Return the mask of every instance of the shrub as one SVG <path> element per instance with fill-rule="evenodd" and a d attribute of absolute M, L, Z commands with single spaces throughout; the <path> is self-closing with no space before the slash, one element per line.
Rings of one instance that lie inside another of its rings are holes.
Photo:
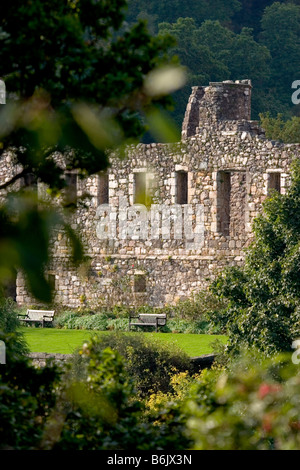
<path fill-rule="evenodd" d="M 54 318 L 54 326 L 58 328 L 73 329 L 75 324 L 76 319 L 79 317 L 79 313 L 70 311 L 67 311 Z"/>
<path fill-rule="evenodd" d="M 15 303 L 12 299 L 8 298 L 9 299 L 0 298 L 0 330 L 7 333 L 15 332 L 20 325 L 18 318 L 17 307 Z"/>
<path fill-rule="evenodd" d="M 149 393 L 161 391 L 166 392 L 171 391 L 170 379 L 174 372 L 191 371 L 191 364 L 189 356 L 180 349 L 176 345 L 171 343 L 165 344 L 153 338 L 150 338 L 141 333 L 130 334 L 119 332 L 113 332 L 108 335 L 99 335 L 95 341 L 94 348 L 100 351 L 108 347 L 117 352 L 125 359 L 125 368 L 129 375 L 134 381 L 136 389 L 140 397 L 144 397 L 149 395 Z M 84 375 L 85 363 L 77 360 L 75 355 L 76 368 L 79 375 Z"/>
<path fill-rule="evenodd" d="M 115 350 L 100 343 L 97 335 L 78 352 L 85 365 L 85 374 L 75 380 L 69 372 L 50 365 L 40 369 L 33 367 L 25 357 L 21 357 L 16 350 L 14 334 L 0 335 L 0 340 L 4 340 L 7 346 L 8 360 L 6 366 L 0 369 L 0 448 L 15 450 L 166 450 L 170 449 L 217 450 L 300 450 L 300 391 L 299 351 L 295 351 L 297 359 L 293 361 L 290 354 L 280 355 L 265 360 L 260 353 L 246 351 L 238 360 L 232 361 L 224 368 L 205 370 L 194 376 L 185 371 L 175 372 L 163 365 L 162 350 L 146 370 L 144 364 L 140 371 L 133 370 L 134 346 L 140 347 L 138 353 L 152 354 L 156 349 L 152 343 L 152 350 L 134 335 L 135 342 L 129 340 L 133 335 L 115 334 L 115 343 L 128 354 L 123 357 Z M 135 386 L 140 386 L 140 376 L 141 370 L 154 381 L 158 376 L 152 367 L 154 363 L 168 376 L 168 386 L 157 388 L 147 396 L 146 406 Z"/>
<path fill-rule="evenodd" d="M 199 334 L 205 333 L 226 334 L 226 326 L 221 322 L 215 322 L 216 318 L 222 317 L 227 306 L 228 302 L 226 298 L 222 298 L 214 291 L 210 289 L 203 289 L 196 293 L 190 298 L 184 300 L 180 300 L 172 309 L 172 314 L 171 321 L 168 321 L 168 325 L 172 330 L 180 332 Z M 177 322 L 177 329 L 176 326 L 176 320 Z"/>
<path fill-rule="evenodd" d="M 84 380 L 68 384 L 66 391 L 66 397 L 71 405 L 63 418 L 63 423 L 59 439 L 51 445 L 53 450 L 98 450 L 119 448 L 124 446 L 129 449 L 134 447 L 138 423 L 137 415 L 142 405 L 138 402 L 130 400 L 133 394 L 133 384 L 129 381 L 125 371 L 122 359 L 118 353 L 112 351 L 108 348 L 101 351 L 95 350 L 94 343 L 92 340 L 89 344 L 85 344 L 80 352 L 87 361 L 87 375 Z"/>
<path fill-rule="evenodd" d="M 110 313 L 112 317 L 121 318 L 128 318 L 129 314 L 129 310 L 127 306 L 121 305 L 114 305 L 112 309 L 111 308 Z"/>
<path fill-rule="evenodd" d="M 58 316 L 55 321 L 55 326 L 59 328 L 76 329 L 83 329 L 105 331 L 105 330 L 128 331 L 128 320 L 130 312 L 126 306 L 115 306 L 111 311 L 104 310 L 100 313 L 91 312 L 87 314 L 86 311 L 68 311 Z M 159 329 L 163 332 L 201 334 L 220 332 L 216 327 L 213 331 L 209 318 L 202 313 L 197 316 L 195 312 L 195 304 L 193 299 L 179 304 L 174 308 L 169 307 L 158 309 L 147 305 L 141 306 L 136 309 L 136 314 L 141 313 L 158 313 L 162 312 L 167 313 L 168 319 L 167 325 Z M 153 327 L 143 328 L 136 327 L 137 331 L 145 332 L 146 331 L 153 332 Z M 194 313 L 187 314 L 188 311 Z"/>
<path fill-rule="evenodd" d="M 0 331 L 4 334 L 14 334 L 15 346 L 14 350 L 19 352 L 19 354 L 25 354 L 29 352 L 29 350 L 23 335 L 19 330 L 20 324 L 18 317 L 18 312 L 16 303 L 12 299 L 8 298 L 9 299 L 0 298 Z"/>
<path fill-rule="evenodd" d="M 75 322 L 75 328 L 80 329 L 94 330 L 105 331 L 107 328 L 108 323 L 108 319 L 105 315 L 99 314 L 93 314 L 95 315 L 90 315 L 81 317 L 76 319 Z"/>
<path fill-rule="evenodd" d="M 96 330 L 103 331 L 107 329 L 109 319 L 107 315 L 101 314 L 94 314 L 84 315 L 79 312 L 66 312 L 55 319 L 55 326 L 59 328 L 72 329 L 79 329 Z"/>
<path fill-rule="evenodd" d="M 125 361 L 119 353 L 108 348 L 100 349 L 97 340 L 93 339 L 88 343 L 84 344 L 79 353 L 86 363 L 86 373 L 84 377 L 74 380 L 71 367 L 61 368 L 49 364 L 41 368 L 33 367 L 28 358 L 20 356 L 16 350 L 15 334 L 4 335 L 0 332 L 0 340 L 4 340 L 7 346 L 7 366 L 0 368 L 0 450 L 110 450 L 114 449 L 145 450 L 175 448 L 179 450 L 185 448 L 187 440 L 182 434 L 183 424 L 178 423 L 179 411 L 174 408 L 168 413 L 167 419 L 162 415 L 145 420 L 143 401 L 137 399 L 133 378 L 128 375 L 125 366 Z M 157 418 L 161 419 L 161 426 L 156 424 Z"/>
<path fill-rule="evenodd" d="M 165 449 L 169 448 L 184 449 L 187 444 L 187 440 L 182 433 L 183 427 L 178 425 L 175 415 L 179 415 L 174 411 L 168 415 L 168 426 L 156 426 L 153 420 L 144 421 L 144 406 L 142 402 L 136 399 L 136 394 L 132 378 L 129 377 L 125 367 L 125 362 L 118 352 L 113 351 L 109 348 L 99 349 L 98 340 L 95 336 L 89 343 L 84 344 L 80 352 L 81 356 L 87 361 L 86 377 L 82 380 L 68 384 L 65 388 L 65 396 L 69 402 L 68 407 L 64 403 L 59 417 L 61 421 L 60 432 L 56 434 L 56 442 L 50 436 L 48 449 L 59 450 L 110 450 L 114 449 L 139 450 Z"/>
<path fill-rule="evenodd" d="M 20 349 L 18 345 L 19 337 L 14 333 L 6 334 L 0 333 L 0 340 L 4 341 L 6 346 L 6 362 L 5 366 L 0 366 L 0 449 L 25 450 L 35 449 L 39 445 L 42 438 L 45 424 L 55 406 L 56 398 L 54 391 L 60 379 L 60 372 L 56 366 L 48 366 L 41 369 L 35 368 L 25 356 L 20 354 Z"/>
<path fill-rule="evenodd" d="M 161 331 L 165 332 L 178 333 L 201 334 L 208 333 L 210 326 L 208 322 L 204 320 L 192 321 L 183 319 L 171 318 L 164 327 L 161 328 Z"/>
<path fill-rule="evenodd" d="M 128 318 L 116 318 L 112 319 L 109 319 L 107 323 L 107 328 L 108 330 L 123 331 L 128 331 Z"/>
<path fill-rule="evenodd" d="M 170 381 L 171 391 L 164 393 L 161 390 L 156 393 L 152 393 L 146 400 L 146 407 L 150 413 L 158 413 L 165 409 L 169 406 L 169 403 L 176 403 L 178 404 L 185 401 L 189 396 L 191 387 L 195 385 L 201 378 L 201 373 L 192 375 L 186 371 L 184 372 L 176 373 L 170 377 Z"/>
<path fill-rule="evenodd" d="M 262 359 L 261 354 L 247 351 L 225 369 L 204 371 L 193 393 L 185 406 L 188 434 L 194 442 L 194 450 L 300 450 L 300 402 L 299 398 L 300 380 L 299 366 L 292 363 L 291 355 L 287 354 L 274 356 L 270 359 Z"/>

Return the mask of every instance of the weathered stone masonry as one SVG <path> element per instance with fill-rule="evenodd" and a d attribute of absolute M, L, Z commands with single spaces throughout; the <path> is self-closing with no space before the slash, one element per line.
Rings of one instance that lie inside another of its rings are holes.
<path fill-rule="evenodd" d="M 76 271 L 69 262 L 67 241 L 64 233 L 56 232 L 52 248 L 53 260 L 48 272 L 55 284 L 56 302 L 71 307 L 87 305 L 93 308 L 103 304 L 125 303 L 129 304 L 146 303 L 158 306 L 173 303 L 207 285 L 208 281 L 226 266 L 243 263 L 244 249 L 252 238 L 251 228 L 253 220 L 261 210 L 263 201 L 272 188 L 285 192 L 289 184 L 291 161 L 300 155 L 300 144 L 285 144 L 267 140 L 256 122 L 250 120 L 252 84 L 246 81 L 213 83 L 206 87 L 193 87 L 182 128 L 182 140 L 175 145 L 157 144 L 141 144 L 127 148 L 127 158 L 119 159 L 118 155 L 111 155 L 111 165 L 106 174 L 97 175 L 76 183 L 77 194 L 90 193 L 86 209 L 78 208 L 71 224 L 82 233 L 87 256 L 87 263 Z M 187 221 L 186 208 L 192 211 L 193 230 L 200 220 L 205 233 L 199 245 L 185 233 Z M 23 278 L 20 274 L 17 280 L 17 300 L 20 304 L 33 303 L 26 290 Z M 106 204 L 113 232 L 105 232 L 103 222 L 105 213 L 103 204 Z M 8 157 L 2 161 L 1 175 L 6 174 L 11 164 Z M 130 231 L 125 237 L 122 231 L 129 219 Z M 158 231 L 156 215 L 159 217 L 162 232 Z M 147 219 L 147 231 L 142 227 Z M 137 202 L 144 206 L 134 206 Z"/>

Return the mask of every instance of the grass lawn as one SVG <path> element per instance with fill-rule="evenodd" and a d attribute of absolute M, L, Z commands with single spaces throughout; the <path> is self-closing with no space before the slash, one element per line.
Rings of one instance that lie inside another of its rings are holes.
<path fill-rule="evenodd" d="M 50 328 L 41 328 L 23 327 L 22 330 L 25 334 L 25 338 L 32 353 L 33 352 L 60 353 L 65 354 L 72 353 L 75 349 L 79 347 L 93 334 L 109 334 L 109 332 L 97 332 L 89 330 L 69 330 Z M 190 357 L 194 357 L 212 353 L 211 342 L 218 338 L 225 343 L 227 338 L 223 336 L 190 334 L 148 333 L 126 333 L 129 334 L 143 334 L 151 336 L 160 340 L 174 342 L 186 352 Z"/>

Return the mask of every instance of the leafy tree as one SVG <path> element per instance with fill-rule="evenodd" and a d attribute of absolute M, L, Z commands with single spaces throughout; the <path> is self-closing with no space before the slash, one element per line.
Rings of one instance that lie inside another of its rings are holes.
<path fill-rule="evenodd" d="M 271 118 L 270 113 L 260 114 L 261 126 L 265 130 L 267 138 L 280 141 L 287 143 L 293 143 L 300 142 L 300 117 L 294 116 L 290 119 L 284 120 L 282 114 L 278 114 L 276 118 Z"/>
<path fill-rule="evenodd" d="M 253 117 L 258 117 L 264 93 L 258 91 L 267 83 L 269 75 L 269 67 L 270 55 L 268 49 L 254 40 L 251 30 L 244 28 L 239 35 L 234 33 L 217 21 L 206 20 L 198 27 L 193 18 L 179 18 L 176 23 L 171 24 L 164 22 L 159 25 L 160 34 L 169 34 L 176 38 L 177 44 L 172 50 L 179 58 L 182 64 L 187 67 L 188 73 L 187 83 L 184 88 L 176 93 L 175 97 L 178 104 L 176 108 L 176 122 L 181 126 L 191 87 L 195 85 L 205 85 L 212 81 L 220 81 L 241 78 L 251 78 L 255 91 L 253 98 Z"/>
<path fill-rule="evenodd" d="M 268 82 L 270 71 L 270 54 L 268 49 L 260 44 L 254 39 L 252 30 L 248 28 L 243 28 L 239 34 L 233 32 L 222 26 L 219 22 L 205 21 L 198 30 L 198 40 L 210 48 L 214 55 L 215 59 L 218 63 L 223 63 L 228 71 L 227 75 L 223 75 L 222 80 L 242 78 L 250 78 L 253 84 L 254 91 L 252 99 L 252 115 L 254 119 L 258 117 L 259 112 L 269 106 L 269 103 L 264 102 L 265 88 Z"/>
<path fill-rule="evenodd" d="M 129 23 L 137 18 L 146 18 L 151 23 L 151 30 L 155 33 L 160 30 L 160 23 L 176 24 L 180 18 L 193 18 L 196 28 L 202 29 L 203 24 L 208 20 L 212 21 L 214 25 L 209 35 L 209 42 L 204 43 L 208 48 L 203 48 L 204 44 L 201 34 L 195 43 L 193 37 L 195 28 L 191 29 L 190 49 L 187 49 L 185 36 L 189 38 L 188 34 L 177 31 L 175 27 L 169 27 L 173 32 L 178 42 L 175 52 L 180 56 L 182 61 L 186 66 L 190 67 L 189 61 L 195 62 L 194 67 L 190 70 L 189 79 L 185 89 L 174 95 L 177 107 L 176 121 L 180 126 L 191 86 L 208 82 L 214 74 L 218 76 L 221 70 L 222 79 L 228 79 L 229 74 L 234 80 L 242 76 L 251 78 L 254 84 L 253 105 L 253 118 L 258 119 L 260 113 L 269 111 L 274 117 L 281 112 L 286 119 L 299 111 L 291 107 L 291 99 L 290 86 L 293 80 L 298 79 L 297 63 L 299 64 L 299 0 L 285 0 L 275 2 L 271 0 L 241 0 L 237 2 L 222 2 L 192 1 L 183 2 L 173 1 L 171 6 L 166 2 L 131 0 L 127 17 Z M 228 38 L 234 32 L 236 40 L 233 48 L 228 48 Z M 227 29 L 221 32 L 215 21 Z M 198 60 L 198 72 L 194 72 Z M 220 53 L 211 55 L 212 50 Z M 189 53 L 189 58 L 185 52 L 186 48 Z M 221 40 L 222 36 L 225 40 L 224 45 Z M 227 67 L 230 73 L 225 72 Z"/>
<path fill-rule="evenodd" d="M 254 32 L 254 36 L 257 40 L 259 34 L 261 30 L 261 26 L 260 21 L 263 13 L 266 7 L 270 6 L 275 0 L 240 0 L 241 8 L 235 14 L 232 20 L 234 31 L 238 32 L 244 27 L 252 28 Z"/>
<path fill-rule="evenodd" d="M 19 343 L 19 337 L 14 333 L 5 334 L 0 331 L 0 340 L 5 342 L 6 350 L 6 365 L 1 365 L 0 374 L 0 412 L 1 416 L 0 429 L 0 450 L 35 450 L 42 440 L 45 425 L 51 414 L 55 406 L 57 396 L 54 392 L 60 381 L 61 377 L 61 372 L 57 366 L 48 364 L 47 367 L 39 369 L 33 366 L 27 357 L 23 355 L 24 350 L 20 352 Z"/>
<path fill-rule="evenodd" d="M 184 2 L 176 0 L 161 2 L 157 0 L 152 0 L 148 1 L 142 0 L 129 0 L 128 4 L 129 6 L 128 12 L 126 17 L 129 22 L 136 21 L 137 18 L 148 18 L 157 25 L 162 22 L 166 22 L 175 23 L 179 17 L 193 18 L 198 27 L 202 22 L 208 19 L 214 20 L 218 20 L 225 25 L 229 25 L 234 14 L 240 10 L 240 2 L 237 0 L 217 0 L 213 3 L 207 0 L 188 0 Z"/>
<path fill-rule="evenodd" d="M 10 298 L 0 298 L 0 331 L 2 335 L 7 335 L 9 338 L 13 338 L 14 344 L 14 354 L 25 354 L 29 353 L 29 349 L 25 340 L 23 332 L 19 330 L 20 325 L 19 318 L 18 320 L 17 306 L 14 301 Z"/>
<path fill-rule="evenodd" d="M 49 285 L 43 271 L 49 260 L 48 247 L 53 227 L 64 227 L 73 245 L 73 260 L 82 261 L 83 255 L 79 239 L 66 221 L 63 213 L 48 205 L 37 205 L 37 196 L 28 190 L 15 193 L 16 185 L 29 177 L 48 185 L 48 196 L 60 196 L 67 183 L 64 177 L 64 170 L 55 155 L 64 154 L 68 170 L 76 171 L 81 178 L 104 169 L 108 165 L 107 151 L 122 147 L 125 143 L 137 141 L 146 129 L 147 112 L 153 111 L 153 106 L 168 107 L 171 100 L 158 90 L 148 93 L 145 84 L 150 73 L 167 63 L 167 50 L 171 43 L 169 38 L 151 37 L 142 21 L 130 28 L 124 28 L 124 16 L 125 0 L 107 1 L 78 0 L 17 2 L 2 4 L 0 8 L 0 75 L 4 78 L 8 93 L 7 104 L 2 107 L 0 115 L 1 145 L 0 164 L 11 149 L 16 170 L 12 178 L 1 182 L 0 190 L 9 190 L 10 194 L 0 212 L 1 223 L 0 228 L 0 283 L 20 268 L 25 271 L 31 292 L 42 301 L 51 301 Z M 65 199 L 64 207 L 68 209 L 74 205 Z"/>
<path fill-rule="evenodd" d="M 274 191 L 267 199 L 264 204 L 263 212 L 255 221 L 253 226 L 254 236 L 254 241 L 247 251 L 244 268 L 230 268 L 219 277 L 212 285 L 213 292 L 225 298 L 229 303 L 223 314 L 217 321 L 226 322 L 229 335 L 228 353 L 236 354 L 244 344 L 249 349 L 256 348 L 269 355 L 279 351 L 291 351 L 293 341 L 300 335 L 300 297 L 299 272 L 300 220 L 299 215 L 300 193 L 300 162 L 295 161 L 292 174 L 292 181 L 287 194 L 282 195 Z"/>
<path fill-rule="evenodd" d="M 272 58 L 271 63 L 271 70 L 269 86 L 269 96 L 272 97 L 268 110 L 275 116 L 278 112 L 287 114 L 291 109 L 292 104 L 291 99 L 291 85 L 293 81 L 298 79 L 300 72 L 300 49 L 299 45 L 300 33 L 300 5 L 296 5 L 291 3 L 284 3 L 274 2 L 272 5 L 266 8 L 261 20 L 262 29 L 260 42 L 266 46 L 269 50 Z"/>
<path fill-rule="evenodd" d="M 173 51 L 173 52 L 179 56 L 181 62 L 188 70 L 190 74 L 197 83 L 206 83 L 210 80 L 214 80 L 216 81 L 228 73 L 228 69 L 221 61 L 217 60 L 207 41 L 201 39 L 201 34 L 193 18 L 179 18 L 175 24 L 163 23 L 160 24 L 160 34 L 169 34 L 176 38 L 177 44 Z"/>
<path fill-rule="evenodd" d="M 13 6 L 2 5 L 1 18 L 2 29 L 5 33 L 1 41 L 1 74 L 5 79 L 9 93 L 16 93 L 19 99 L 30 99 L 39 90 L 44 90 L 35 96 L 37 101 L 32 103 L 32 107 L 25 109 L 29 115 L 24 121 L 12 123 L 19 132 L 10 132 L 3 142 L 4 148 L 11 144 L 16 148 L 18 159 L 40 178 L 55 188 L 61 188 L 57 180 L 46 175 L 45 161 L 40 162 L 35 152 L 45 151 L 41 144 L 50 146 L 62 151 L 68 146 L 77 150 L 72 162 L 73 169 L 83 170 L 88 174 L 101 170 L 108 163 L 104 150 L 112 146 L 113 139 L 120 143 L 124 138 L 139 138 L 145 127 L 136 114 L 156 99 L 143 95 L 144 80 L 149 72 L 164 63 L 169 41 L 161 38 L 152 38 L 147 31 L 144 24 L 140 22 L 127 31 L 118 32 L 123 23 L 125 0 L 115 2 L 83 0 L 71 1 L 49 3 L 38 1 L 25 8 L 22 1 Z M 104 127 L 104 121 L 116 120 L 118 127 L 111 128 L 111 136 L 107 127 L 96 143 L 83 121 L 96 125 L 98 117 L 98 126 Z M 71 106 L 83 102 L 89 105 L 90 115 L 86 108 Z M 43 120 L 43 114 L 37 112 L 36 105 L 41 106 L 47 119 Z M 58 111 L 58 122 L 53 122 L 53 112 Z M 48 140 L 42 133 L 47 123 Z M 166 104 L 166 100 L 160 96 L 157 102 Z M 19 148 L 22 144 L 27 150 L 21 154 Z M 4 119 L 9 112 L 4 108 Z"/>

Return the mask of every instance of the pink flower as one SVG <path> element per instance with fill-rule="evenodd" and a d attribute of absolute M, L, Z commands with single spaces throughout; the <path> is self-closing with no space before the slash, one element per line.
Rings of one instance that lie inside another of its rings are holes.
<path fill-rule="evenodd" d="M 276 393 L 281 390 L 281 386 L 279 385 L 263 383 L 264 384 L 261 384 L 258 391 L 258 395 L 260 399 L 264 399 L 265 397 L 266 396 L 271 394 Z"/>

